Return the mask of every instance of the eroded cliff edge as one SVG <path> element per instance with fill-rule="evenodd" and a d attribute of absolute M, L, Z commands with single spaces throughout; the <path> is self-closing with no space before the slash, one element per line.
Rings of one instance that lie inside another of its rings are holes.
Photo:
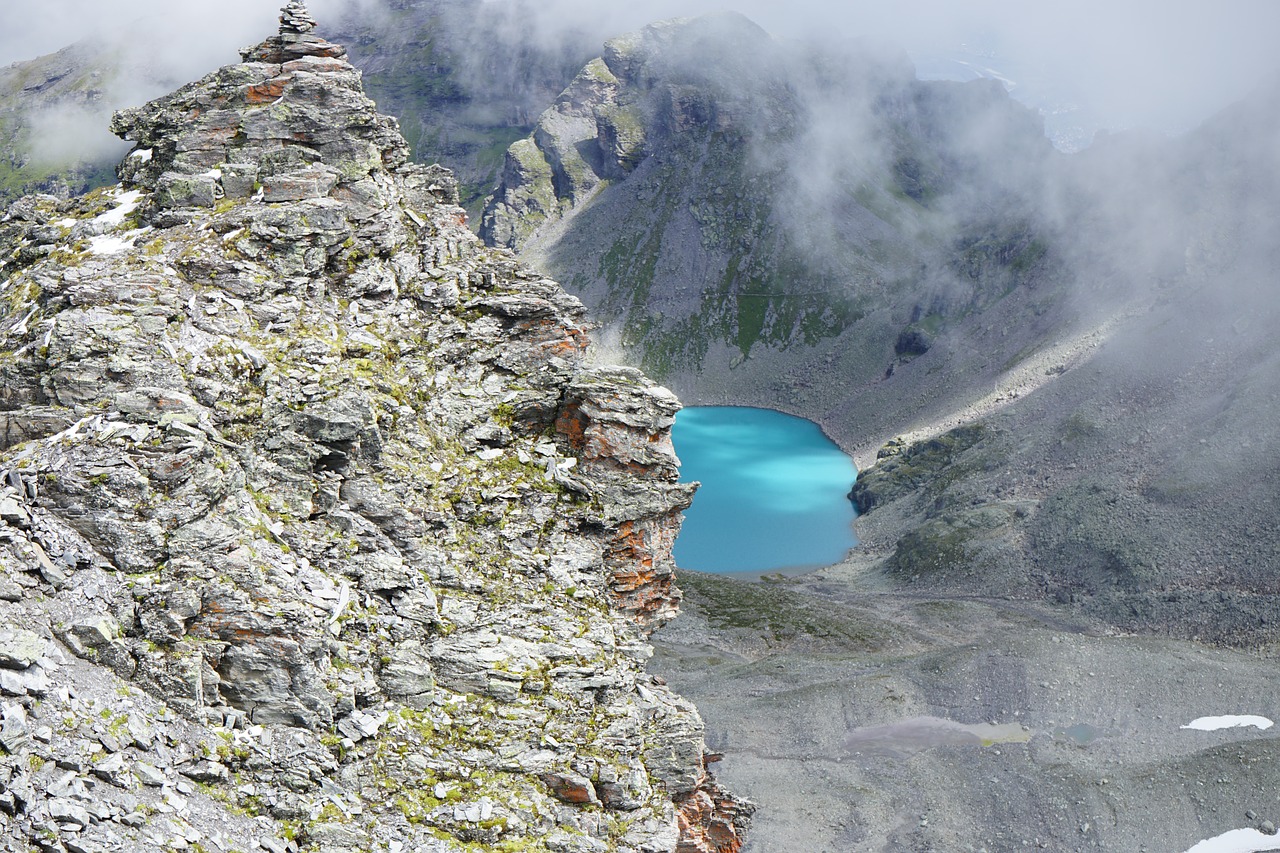
<path fill-rule="evenodd" d="M 444 169 L 412 165 L 394 120 L 376 113 L 343 49 L 320 38 L 301 4 L 289 4 L 278 35 L 244 52 L 243 59 L 144 107 L 118 114 L 112 128 L 137 144 L 118 170 L 123 185 L 66 203 L 34 196 L 12 205 L 1 224 L 3 488 L 0 504 L 1 805 L 5 842 L 54 850 L 142 848 L 378 850 L 737 851 L 751 809 L 714 784 L 696 709 L 645 672 L 649 632 L 676 612 L 670 546 L 691 490 L 679 483 L 667 432 L 679 402 L 635 370 L 585 367 L 582 304 L 503 251 L 486 249 L 466 230 L 454 180 Z"/>

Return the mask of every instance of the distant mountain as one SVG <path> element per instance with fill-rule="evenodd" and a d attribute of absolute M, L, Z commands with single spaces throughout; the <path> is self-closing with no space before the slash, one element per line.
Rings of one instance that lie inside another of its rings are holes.
<path fill-rule="evenodd" d="M 458 174 L 463 205 L 478 215 L 483 200 L 498 182 L 506 147 L 529 132 L 537 115 L 551 103 L 591 53 L 592 45 L 569 35 L 558 41 L 536 42 L 519 29 L 521 9 L 470 0 L 414 0 L 389 4 L 385 16 L 352 16 L 333 25 L 336 36 L 350 46 L 353 63 L 362 70 L 366 88 L 391 115 L 396 115 L 416 161 L 445 163 Z"/>
<path fill-rule="evenodd" d="M 1274 835 L 1275 741 L 1268 730 L 1227 729 L 1205 738 L 1187 728 L 1201 715 L 1271 709 L 1277 673 L 1269 657 L 1280 623 L 1280 418 L 1280 296 L 1276 284 L 1280 261 L 1280 86 L 1274 84 L 1178 139 L 1134 132 L 1105 136 L 1080 155 L 1054 158 L 1042 184 L 1023 182 L 1056 269 L 949 323 L 928 348 L 879 382 L 859 382 L 868 361 L 884 358 L 883 343 L 849 338 L 833 359 L 797 341 L 792 350 L 763 350 L 736 372 L 744 378 L 724 393 L 715 386 L 722 374 L 691 372 L 684 398 L 771 405 L 810 415 L 858 458 L 859 546 L 843 563 L 799 577 L 755 584 L 690 573 L 686 611 L 658 651 L 655 664 L 714 722 L 713 744 L 726 753 L 724 780 L 760 804 L 748 850 L 1137 850 L 1154 843 L 1178 851 Z M 976 721 L 1001 723 L 1009 741 L 991 729 L 980 739 L 956 731 Z M 780 384 L 778 362 L 808 349 L 808 358 Z"/>
<path fill-rule="evenodd" d="M 398 119 L 415 161 L 448 163 L 458 173 L 462 203 L 475 213 L 497 182 L 506 147 L 529 132 L 538 113 L 550 104 L 593 50 L 571 34 L 545 44 L 528 43 L 517 28 L 519 11 L 466 0 L 416 0 L 390 3 L 376 15 L 352 14 L 344 20 L 324 21 L 324 31 L 349 45 L 353 64 L 363 72 L 366 89 Z M 123 151 L 104 130 L 112 110 L 136 105 L 183 82 L 151 62 L 137 45 L 112 47 L 87 41 L 0 71 L 0 202 L 36 191 L 67 195 L 115 181 L 114 168 Z"/>
<path fill-rule="evenodd" d="M 80 43 L 41 58 L 0 69 L 0 201 L 11 200 L 28 193 L 41 192 L 64 197 L 115 181 L 114 166 L 126 148 L 105 131 L 112 108 L 111 88 L 118 75 L 124 71 L 118 59 L 97 43 Z"/>
<path fill-rule="evenodd" d="M 1015 315 L 1046 295 L 1031 292 L 1058 273 L 1053 230 L 1038 210 L 1038 198 L 1058 159 L 1034 114 L 1010 100 L 998 83 L 918 82 L 907 59 L 862 47 L 842 55 L 778 43 L 744 17 L 728 14 L 659 24 L 608 43 L 543 116 L 532 134 L 509 149 L 502 183 L 486 211 L 480 234 L 492 244 L 511 247 L 566 282 L 605 326 L 601 338 L 694 401 L 733 397 L 809 411 L 820 410 L 906 366 L 965 318 L 1011 296 Z M 838 387 L 813 387 L 816 375 L 838 377 Z"/>
<path fill-rule="evenodd" d="M 1280 537 L 1270 521 L 1280 503 L 1280 434 L 1275 425 L 1280 389 L 1280 345 L 1272 332 L 1280 318 L 1276 276 L 1280 264 L 1280 185 L 1280 86 L 1272 86 L 1176 140 L 1131 133 L 1103 139 L 1073 160 L 1059 195 L 1062 216 L 1077 228 L 1067 257 L 1074 276 L 1068 299 L 1098 319 L 1091 333 L 1027 357 L 1046 372 L 1034 392 L 1012 395 L 966 430 L 910 449 L 896 447 L 863 478 L 859 491 L 872 544 L 857 562 L 872 563 L 910 585 L 1069 601 L 1104 621 L 1133 629 L 1244 645 L 1274 638 L 1280 609 L 1275 580 L 1280 563 Z M 832 423 L 841 424 L 843 411 L 828 413 Z"/>
<path fill-rule="evenodd" d="M 1274 567 L 1280 539 L 1265 522 L 1280 461 L 1272 435 L 1277 349 L 1264 329 L 1276 313 L 1278 110 L 1274 92 L 1232 109 L 1179 140 L 1134 132 L 1107 137 L 1071 157 L 1051 149 L 1037 118 L 993 82 L 920 82 L 902 59 L 866 51 L 838 56 L 778 44 L 741 16 L 725 15 L 659 24 L 610 42 L 508 154 L 502 184 L 486 210 L 481 236 L 550 271 L 586 302 L 606 346 L 662 378 L 688 402 L 761 404 L 813 417 L 860 458 L 861 549 L 822 577 L 935 591 L 1072 602 L 1103 622 L 1140 630 L 1250 642 L 1275 630 Z"/>

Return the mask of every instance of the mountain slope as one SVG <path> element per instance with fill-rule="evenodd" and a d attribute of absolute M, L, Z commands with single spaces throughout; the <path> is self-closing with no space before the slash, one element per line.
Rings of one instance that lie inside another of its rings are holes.
<path fill-rule="evenodd" d="M 660 24 L 609 43 L 541 119 L 533 134 L 510 149 L 503 181 L 485 214 L 480 234 L 491 243 L 510 247 L 563 279 L 604 325 L 602 340 L 696 401 L 749 400 L 814 415 L 877 384 L 921 354 L 965 318 L 1007 300 L 1015 317 L 1046 311 L 1052 290 L 1031 294 L 1038 282 L 1056 280 L 1055 235 L 1032 202 L 1057 159 L 1033 116 L 992 84 L 920 83 L 904 59 L 861 46 L 845 55 L 776 43 L 744 18 L 726 15 Z M 812 387 L 814 374 L 838 377 L 838 386 Z M 945 365 L 936 385 L 946 389 L 958 374 Z"/>
<path fill-rule="evenodd" d="M 459 178 L 462 205 L 478 215 L 482 201 L 497 182 L 506 148 L 528 133 L 536 115 L 557 95 L 591 51 L 572 37 L 541 42 L 516 36 L 526 10 L 508 5 L 479 3 L 474 0 L 419 0 L 390 4 L 376 16 L 354 14 L 334 23 L 334 35 L 352 48 L 352 62 L 363 71 L 366 88 L 388 113 L 398 117 L 415 161 L 447 164 Z"/>
<path fill-rule="evenodd" d="M 112 167 L 126 148 L 104 132 L 111 108 L 107 105 L 116 75 L 129 73 L 100 44 L 85 43 L 73 45 L 48 56 L 0 69 L 0 200 L 10 201 L 24 194 L 36 192 L 53 193 L 64 197 L 114 182 Z M 97 135 L 80 133 L 88 121 L 93 123 Z"/>
<path fill-rule="evenodd" d="M 1277 347 L 1268 330 L 1278 317 L 1273 275 L 1280 261 L 1274 226 L 1280 218 L 1272 142 L 1280 135 L 1273 88 L 1180 140 L 1107 139 L 1074 163 L 1081 233 L 1090 256 L 1073 259 L 1080 283 L 1073 297 L 1114 314 L 1087 356 L 1057 363 L 1058 372 L 1033 393 L 1010 399 L 1004 412 L 984 418 L 982 436 L 933 457 L 911 450 L 877 464 L 860 485 L 863 507 L 890 505 L 882 520 L 873 509 L 863 523 L 870 537 L 890 553 L 889 568 L 926 585 L 1070 601 L 1107 622 L 1131 629 L 1250 645 L 1275 636 L 1277 539 L 1271 526 L 1280 449 L 1274 429 Z M 946 557 L 927 556 L 946 544 Z"/>
<path fill-rule="evenodd" d="M 737 16 L 662 23 L 609 44 L 509 154 L 504 182 L 486 212 L 481 235 L 555 272 L 602 322 L 605 347 L 655 372 L 691 401 L 772 406 L 815 418 L 868 469 L 884 442 L 902 435 L 860 479 L 862 547 L 844 568 L 823 574 L 869 588 L 915 588 L 1077 603 L 1105 622 L 1133 628 L 1244 641 L 1269 633 L 1271 539 L 1243 471 L 1268 469 L 1271 342 L 1257 330 L 1276 310 L 1267 282 L 1276 260 L 1272 109 L 1261 102 L 1229 113 L 1185 140 L 1171 142 L 1134 135 L 1105 140 L 1073 158 L 1051 152 L 1035 120 L 994 85 L 912 81 L 909 68 L 868 50 L 842 61 L 816 50 L 800 56 Z M 1238 522 L 1256 533 L 1221 539 Z M 1249 430 L 1262 439 L 1243 453 Z"/>
<path fill-rule="evenodd" d="M 1178 140 L 1119 134 L 1074 157 L 1041 156 L 1041 140 L 991 88 L 921 85 L 870 72 L 874 121 L 832 123 L 812 109 L 769 124 L 767 88 L 680 77 L 660 60 L 677 31 L 715 40 L 710 21 L 651 31 L 607 49 L 601 62 L 618 83 L 593 93 L 581 75 L 530 139 L 510 152 L 506 179 L 481 232 L 558 272 L 605 322 L 604 340 L 624 356 L 659 370 L 687 401 L 772 406 L 814 418 L 859 461 L 860 546 L 840 565 L 762 587 L 714 577 L 695 577 L 693 610 L 659 634 L 658 668 L 707 710 L 727 778 L 759 799 L 756 836 L 746 849 L 1133 849 L 1154 843 L 1175 851 L 1241 827 L 1272 834 L 1275 738 L 1267 731 L 1232 729 L 1204 739 L 1177 728 L 1204 714 L 1274 712 L 1260 655 L 1274 641 L 1277 622 L 1277 370 L 1277 146 L 1275 87 Z M 610 118 L 631 98 L 640 105 L 643 147 L 629 172 L 610 159 Z M 730 28 L 768 77 L 787 65 L 758 33 Z M 815 297 L 829 312 L 801 323 L 781 307 Z M 751 120 L 737 127 L 729 96 L 747 90 Z M 563 167 L 577 150 L 598 182 Z M 716 240 L 740 227 L 747 235 L 731 250 Z M 553 133 L 575 116 L 586 137 Z M 879 280 L 849 259 L 872 257 Z M 865 186 L 889 188 L 873 206 Z M 833 146 L 797 145 L 816 136 Z"/>
<path fill-rule="evenodd" d="M 581 303 L 504 252 L 484 248 L 463 226 L 455 181 L 444 169 L 413 166 L 394 119 L 378 114 L 342 48 L 317 36 L 303 6 L 289 4 L 278 35 L 245 52 L 243 60 L 113 120 L 113 130 L 135 143 L 119 169 L 125 183 L 78 199 L 31 196 L 10 206 L 0 227 L 3 421 L 0 581 L 0 715 L 0 836 L 7 845 L 48 849 L 388 850 L 737 851 L 749 813 L 709 776 L 697 711 L 645 672 L 649 632 L 676 612 L 669 547 L 692 490 L 678 483 L 667 431 L 679 402 L 633 369 L 585 368 Z"/>

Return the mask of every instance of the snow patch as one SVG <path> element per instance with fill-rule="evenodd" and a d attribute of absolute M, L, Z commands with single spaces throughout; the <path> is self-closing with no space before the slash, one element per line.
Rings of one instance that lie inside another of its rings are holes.
<path fill-rule="evenodd" d="M 116 227 L 123 223 L 124 219 L 139 206 L 142 196 L 142 192 L 138 190 L 133 190 L 121 194 L 117 199 L 118 203 L 116 207 L 96 217 L 92 221 L 105 227 Z"/>
<path fill-rule="evenodd" d="M 1197 718 L 1188 724 L 1181 726 L 1182 729 L 1190 729 L 1204 731 L 1213 731 L 1226 728 L 1243 727 L 1254 727 L 1261 730 L 1265 730 L 1273 726 L 1273 721 L 1265 717 L 1254 715 L 1223 715 Z"/>
<path fill-rule="evenodd" d="M 132 159 L 137 159 L 143 162 L 147 162 L 152 159 L 153 149 L 139 149 L 132 152 L 127 156 Z"/>
<path fill-rule="evenodd" d="M 101 235 L 90 238 L 89 250 L 92 254 L 99 255 L 116 254 L 129 248 L 132 244 L 132 240 L 123 236 L 109 235 Z"/>
<path fill-rule="evenodd" d="M 89 241 L 89 251 L 96 255 L 107 255 L 116 254 L 131 248 L 138 237 L 152 230 L 150 226 L 144 228 L 131 230 L 121 234 L 92 236 Z"/>
<path fill-rule="evenodd" d="M 1273 835 L 1267 835 L 1255 829 L 1250 828 L 1233 830 L 1198 843 L 1184 853 L 1260 853 L 1264 851 L 1280 850 L 1280 837 Z"/>

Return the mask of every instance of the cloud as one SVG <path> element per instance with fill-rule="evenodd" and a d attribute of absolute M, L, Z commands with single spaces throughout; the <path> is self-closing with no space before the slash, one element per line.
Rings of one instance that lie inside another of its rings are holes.
<path fill-rule="evenodd" d="M 745 14 L 778 38 L 869 39 L 900 45 L 922 66 L 953 71 L 957 78 L 981 66 L 1001 71 L 1024 91 L 1015 93 L 1043 106 L 1075 103 L 1088 109 L 1096 124 L 1114 129 L 1146 124 L 1164 130 L 1184 129 L 1249 92 L 1259 78 L 1275 75 L 1280 66 L 1272 35 L 1280 29 L 1280 4 L 1266 0 L 1183 0 L 1179 2 L 1082 0 L 1031 4 L 1014 0 L 975 0 L 961 4 L 943 0 L 915 0 L 893 4 L 872 0 L 795 0 L 782 4 L 769 0 L 642 0 L 625 4 L 603 4 L 595 0 L 488 0 L 486 7 L 507 9 L 533 21 L 523 29 L 527 36 L 547 40 L 564 38 L 566 33 L 591 34 L 599 40 L 663 17 L 700 14 L 728 7 Z"/>
<path fill-rule="evenodd" d="M 256 43 L 277 30 L 279 8 L 259 0 L 224 0 L 176 5 L 160 0 L 89 2 L 78 0 L 6 0 L 6 26 L 0 30 L 0 66 L 51 54 L 76 43 L 78 48 L 39 66 L 34 71 L 50 76 L 44 91 L 26 93 L 20 100 L 31 160 L 49 166 L 110 162 L 128 150 L 108 129 L 111 113 L 118 108 L 140 105 L 239 58 L 238 49 Z M 312 0 L 311 9 L 322 21 L 360 17 L 371 20 L 381 12 L 383 0 Z M 92 93 L 78 90 L 74 85 L 64 91 L 59 81 L 67 82 L 82 74 L 87 61 L 97 76 Z"/>
<path fill-rule="evenodd" d="M 238 59 L 238 48 L 257 43 L 278 29 L 279 5 L 261 0 L 202 0 L 177 4 L 163 0 L 5 0 L 5 25 L 0 31 L 0 66 L 45 55 L 75 42 L 92 39 L 120 50 L 128 64 L 146 67 L 153 77 L 184 82 Z M 320 21 L 335 21 L 348 14 L 371 15 L 381 8 L 385 0 L 313 0 L 307 5 Z"/>
<path fill-rule="evenodd" d="M 33 138 L 41 140 L 40 144 L 32 147 L 31 156 L 33 162 L 55 167 L 70 163 L 111 161 L 121 158 L 130 146 L 106 131 L 110 115 L 99 106 L 74 103 L 64 103 L 33 113 L 30 117 L 30 131 Z"/>
<path fill-rule="evenodd" d="M 1259 78 L 1275 74 L 1280 67 L 1272 36 L 1280 30 L 1280 4 L 1269 0 L 1149 0 L 1028 3 L 1011 0 L 913 0 L 891 4 L 875 0 L 793 0 L 784 4 L 763 0 L 639 0 L 623 4 L 584 0 L 475 0 L 487 13 L 479 17 L 503 40 L 530 40 L 562 51 L 568 46 L 594 52 L 605 39 L 658 19 L 730 8 L 740 11 L 780 38 L 873 39 L 903 46 L 923 69 L 959 77 L 991 67 L 1017 84 L 1016 94 L 1043 107 L 1081 106 L 1093 125 L 1114 128 L 1142 125 L 1182 130 L 1247 94 Z M 162 0 L 6 0 L 6 25 L 0 32 L 0 65 L 49 53 L 77 40 L 94 37 L 120 47 L 163 79 L 186 80 L 234 60 L 238 48 L 257 41 L 274 30 L 277 4 L 260 0 L 205 0 L 175 4 Z M 352 13 L 368 20 L 390 0 L 312 0 L 309 7 L 324 26 Z M 416 5 L 449 11 L 469 6 L 458 0 L 437 0 Z"/>

